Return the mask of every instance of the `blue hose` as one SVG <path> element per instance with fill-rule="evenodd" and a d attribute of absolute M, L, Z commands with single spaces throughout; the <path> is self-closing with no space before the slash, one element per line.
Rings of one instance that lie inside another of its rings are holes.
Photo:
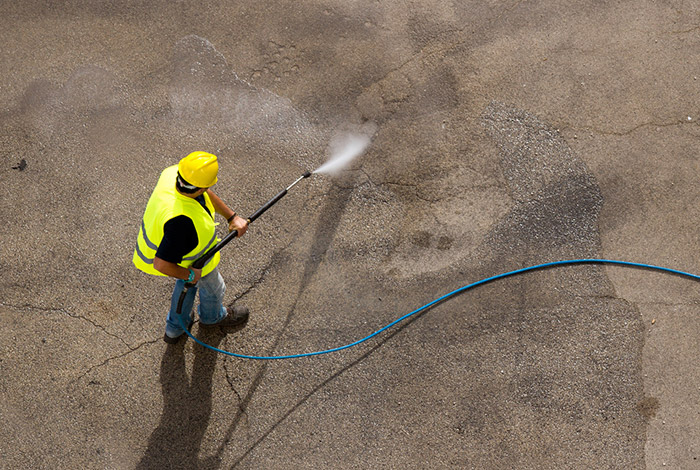
<path fill-rule="evenodd" d="M 653 265 L 606 259 L 573 259 L 546 263 L 523 268 L 486 278 L 467 285 L 452 291 L 395 320 L 387 325 L 365 337 L 349 344 L 330 349 L 306 353 L 275 356 L 257 356 L 233 353 L 209 345 L 194 337 L 184 326 L 183 316 L 180 316 L 179 320 L 187 335 L 199 344 L 214 351 L 237 358 L 260 360 L 273 360 L 290 359 L 314 356 L 340 351 L 360 344 L 376 336 L 406 319 L 439 303 L 455 295 L 475 287 L 492 281 L 527 272 L 556 266 L 580 264 L 607 264 L 650 269 L 678 275 L 691 278 L 695 280 L 700 280 L 700 276 L 677 270 Z"/>

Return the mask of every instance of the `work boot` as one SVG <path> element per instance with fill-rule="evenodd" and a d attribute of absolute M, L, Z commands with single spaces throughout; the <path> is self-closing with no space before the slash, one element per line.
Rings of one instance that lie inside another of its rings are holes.
<path fill-rule="evenodd" d="M 227 315 L 223 319 L 216 323 L 212 324 L 204 324 L 200 322 L 200 328 L 208 328 L 219 327 L 228 328 L 238 326 L 246 322 L 249 316 L 249 311 L 248 307 L 238 306 L 226 307 Z"/>
<path fill-rule="evenodd" d="M 188 336 L 184 333 L 174 338 L 171 337 L 166 334 L 168 333 L 164 333 L 164 335 L 163 339 L 165 343 L 170 344 L 177 344 L 180 340 L 183 337 L 187 337 Z M 193 324 L 193 320 L 190 320 L 188 327 L 188 331 L 191 331 L 191 328 Z"/>

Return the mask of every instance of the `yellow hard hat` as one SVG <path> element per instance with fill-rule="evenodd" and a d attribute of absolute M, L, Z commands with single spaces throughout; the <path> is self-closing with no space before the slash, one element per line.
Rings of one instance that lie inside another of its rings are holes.
<path fill-rule="evenodd" d="M 208 188 L 217 183 L 218 164 L 216 155 L 201 151 L 194 151 L 179 161 L 178 168 L 179 174 L 189 184 L 202 188 Z"/>

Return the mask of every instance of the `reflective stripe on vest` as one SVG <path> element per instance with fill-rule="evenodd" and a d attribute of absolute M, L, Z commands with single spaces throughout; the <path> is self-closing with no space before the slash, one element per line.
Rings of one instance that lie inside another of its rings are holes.
<path fill-rule="evenodd" d="M 215 231 L 215 224 L 213 219 L 214 209 L 208 194 L 204 194 L 205 202 L 210 213 L 206 211 L 198 201 L 178 193 L 175 188 L 175 180 L 177 173 L 177 166 L 172 166 L 163 171 L 147 205 L 139 232 L 136 247 L 132 259 L 137 268 L 147 273 L 157 275 L 164 275 L 153 267 L 154 259 L 159 245 L 163 237 L 164 226 L 167 221 L 180 215 L 185 215 L 192 220 L 197 233 L 198 241 L 197 246 L 183 257 L 180 266 L 187 267 L 204 254 L 218 241 Z M 220 257 L 217 252 L 205 265 L 202 271 L 202 277 L 212 271 L 218 264 Z"/>
<path fill-rule="evenodd" d="M 183 257 L 183 261 L 195 261 L 207 252 L 217 241 L 216 233 L 214 234 L 206 246 L 206 247 L 194 255 L 186 257 Z M 145 225 L 142 220 L 140 236 L 142 236 L 147 246 L 155 252 L 159 247 L 149 240 L 145 229 Z M 149 258 L 144 254 L 142 252 L 137 243 L 135 253 L 144 263 L 153 265 L 154 261 L 154 258 Z M 206 266 L 211 260 L 210 258 L 205 265 Z"/>

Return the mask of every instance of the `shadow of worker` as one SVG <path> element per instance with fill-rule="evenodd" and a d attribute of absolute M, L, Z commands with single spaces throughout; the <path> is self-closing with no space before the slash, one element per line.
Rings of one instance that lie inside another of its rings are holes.
<path fill-rule="evenodd" d="M 212 408 L 212 382 L 217 359 L 217 353 L 198 344 L 194 345 L 194 359 L 191 379 L 187 378 L 184 348 L 187 341 L 182 340 L 174 345 L 168 345 L 161 361 L 160 379 L 164 402 L 160 423 L 150 436 L 147 450 L 136 468 L 141 470 L 164 469 L 208 469 L 217 468 L 217 464 L 209 459 L 199 459 L 200 447 L 210 419 Z M 200 330 L 198 337 L 205 343 L 217 347 L 226 335 L 219 331 L 204 332 Z"/>

